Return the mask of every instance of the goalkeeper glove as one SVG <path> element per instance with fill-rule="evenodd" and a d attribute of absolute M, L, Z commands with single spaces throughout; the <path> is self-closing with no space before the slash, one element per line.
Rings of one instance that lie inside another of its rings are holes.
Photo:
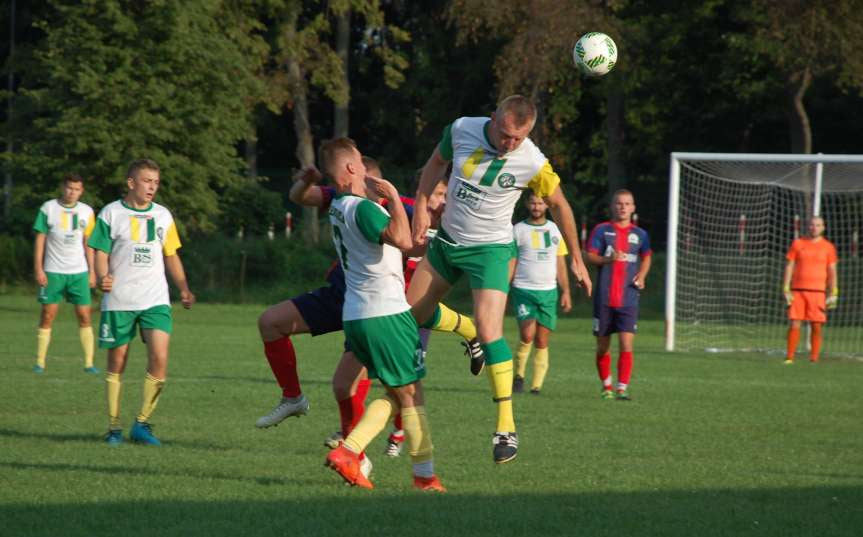
<path fill-rule="evenodd" d="M 839 292 L 837 287 L 834 287 L 832 291 L 830 296 L 826 300 L 826 305 L 828 309 L 835 309 L 838 304 L 838 296 Z"/>
<path fill-rule="evenodd" d="M 783 288 L 783 292 L 784 296 L 787 306 L 791 305 L 793 301 L 793 295 L 790 288 L 790 285 L 785 285 Z"/>

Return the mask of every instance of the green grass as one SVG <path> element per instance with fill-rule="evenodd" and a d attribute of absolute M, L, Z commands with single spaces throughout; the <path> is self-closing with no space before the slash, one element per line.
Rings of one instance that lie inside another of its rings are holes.
<path fill-rule="evenodd" d="M 520 395 L 514 401 L 521 442 L 518 460 L 498 467 L 491 462 L 490 441 L 495 416 L 486 378 L 472 378 L 454 336 L 434 334 L 428 359 L 427 402 L 435 444 L 436 468 L 450 492 L 444 496 L 411 491 L 409 460 L 383 458 L 383 434 L 369 449 L 375 464 L 373 492 L 349 488 L 323 466 L 323 439 L 338 427 L 337 411 L 330 392 L 330 376 L 340 352 L 341 335 L 295 338 L 304 388 L 312 403 L 310 415 L 261 432 L 252 426 L 256 418 L 270 409 L 279 398 L 256 334 L 257 306 L 198 305 L 190 313 L 177 308 L 168 383 L 153 420 L 162 449 L 125 445 L 111 449 L 100 442 L 106 426 L 103 379 L 83 374 L 72 310 L 64 305 L 55 327 L 46 375 L 31 373 L 38 306 L 32 298 L 5 295 L 0 304 L 0 536 L 180 535 L 185 536 L 260 535 L 514 535 L 717 536 L 740 535 L 859 536 L 863 525 L 863 420 L 860 400 L 863 363 L 829 359 L 814 367 L 805 362 L 786 368 L 780 358 L 740 354 L 669 354 L 662 352 L 662 324 L 646 320 L 639 335 L 631 403 L 599 400 L 589 319 L 564 318 L 551 341 L 551 370 L 542 396 Z M 124 379 L 123 418 L 127 424 L 139 407 L 145 360 L 136 341 Z M 506 319 L 509 343 L 515 343 L 515 323 Z"/>

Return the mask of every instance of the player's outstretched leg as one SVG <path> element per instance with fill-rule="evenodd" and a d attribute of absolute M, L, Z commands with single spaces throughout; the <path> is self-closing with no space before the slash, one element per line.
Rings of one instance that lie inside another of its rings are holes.
<path fill-rule="evenodd" d="M 271 411 L 257 420 L 255 425 L 259 428 L 267 428 L 278 424 L 288 417 L 306 415 L 310 406 L 308 400 L 302 392 L 298 376 L 296 354 L 289 335 L 308 332 L 309 328 L 292 300 L 288 300 L 268 308 L 259 318 L 258 324 L 267 360 L 282 391 L 281 399 Z"/>
<path fill-rule="evenodd" d="M 461 336 L 465 340 L 461 343 L 465 348 L 465 355 L 470 359 L 470 370 L 473 375 L 479 375 L 483 368 L 485 359 L 482 348 L 477 338 L 476 327 L 470 318 L 451 309 L 442 303 L 438 303 L 434 312 L 428 320 L 420 325 L 423 328 L 444 332 L 453 332 Z"/>

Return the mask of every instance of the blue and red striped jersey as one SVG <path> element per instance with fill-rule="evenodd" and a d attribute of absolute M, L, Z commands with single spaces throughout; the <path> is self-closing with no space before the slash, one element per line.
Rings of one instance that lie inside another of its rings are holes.
<path fill-rule="evenodd" d="M 652 254 L 647 233 L 636 225 L 619 226 L 609 221 L 598 224 L 593 229 L 588 240 L 587 252 L 603 256 L 609 256 L 612 250 L 625 252 L 627 256 L 625 261 L 616 261 L 600 266 L 593 300 L 601 305 L 613 307 L 638 306 L 639 291 L 632 282 L 640 267 L 641 261 Z"/>

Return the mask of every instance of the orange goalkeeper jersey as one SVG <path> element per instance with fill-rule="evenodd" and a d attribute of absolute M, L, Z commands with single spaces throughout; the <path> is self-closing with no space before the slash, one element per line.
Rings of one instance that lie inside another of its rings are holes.
<path fill-rule="evenodd" d="M 815 241 L 807 238 L 794 240 L 785 258 L 795 263 L 790 287 L 795 290 L 825 291 L 827 282 L 828 267 L 837 262 L 837 255 L 834 245 L 826 239 L 822 239 Z"/>

